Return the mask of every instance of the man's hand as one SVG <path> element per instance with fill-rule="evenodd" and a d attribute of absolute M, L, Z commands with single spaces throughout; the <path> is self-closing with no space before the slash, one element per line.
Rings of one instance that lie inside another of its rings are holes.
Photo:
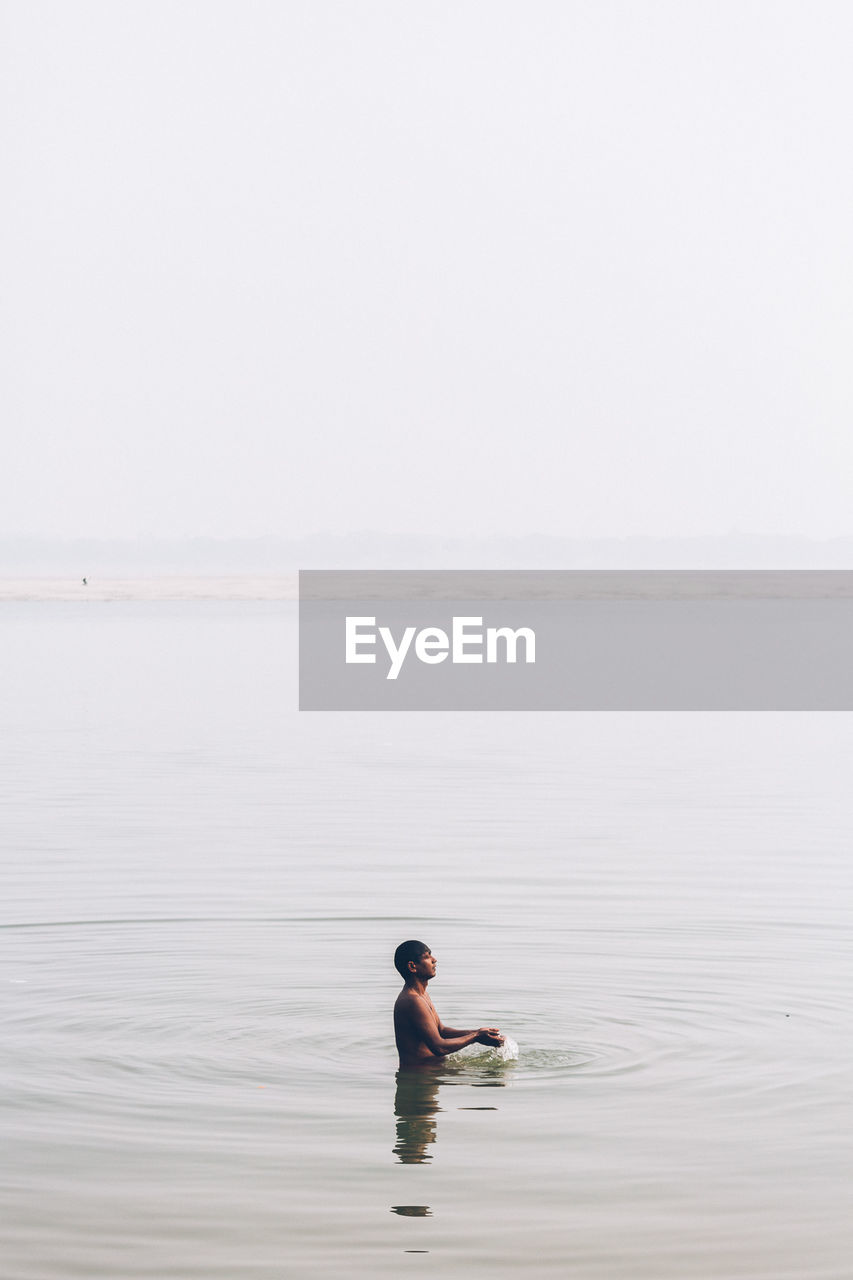
<path fill-rule="evenodd" d="M 482 1027 L 478 1030 L 476 1042 L 485 1045 L 497 1047 L 504 1043 L 505 1038 L 500 1032 L 498 1028 L 492 1027 Z"/>

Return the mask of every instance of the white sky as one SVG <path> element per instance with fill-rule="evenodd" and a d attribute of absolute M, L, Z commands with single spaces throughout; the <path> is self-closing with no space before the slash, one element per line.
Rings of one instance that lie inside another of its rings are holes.
<path fill-rule="evenodd" d="M 687 535 L 739 530 L 829 536 L 851 533 L 853 273 L 853 6 L 845 2 L 639 0 L 389 3 L 33 0 L 2 7 L 2 358 L 4 435 L 0 460 L 0 535 L 139 536 L 301 534 L 361 529 L 448 534 Z"/>

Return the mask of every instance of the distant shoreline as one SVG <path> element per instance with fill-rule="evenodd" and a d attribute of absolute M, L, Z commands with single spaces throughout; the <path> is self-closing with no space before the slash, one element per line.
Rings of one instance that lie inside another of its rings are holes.
<path fill-rule="evenodd" d="M 448 579 L 457 590 L 451 596 L 472 601 L 487 599 L 560 601 L 638 599 L 659 600 L 764 599 L 850 600 L 853 596 L 853 570 L 595 570 L 566 571 L 382 571 L 378 572 L 333 571 L 315 575 L 306 590 L 313 599 L 427 600 L 448 598 Z M 295 602 L 299 599 L 299 575 L 293 571 L 281 574 L 183 575 L 172 574 L 78 578 L 32 575 L 0 576 L 0 604 L 31 602 L 89 603 L 94 602 L 178 602 L 182 601 Z"/>
<path fill-rule="evenodd" d="M 242 574 L 224 576 L 156 575 L 132 577 L 93 577 L 84 585 L 82 579 L 51 576 L 0 577 L 0 603 L 51 601 L 59 602 L 180 601 L 295 601 L 298 597 L 298 578 L 296 573 L 275 576 Z"/>

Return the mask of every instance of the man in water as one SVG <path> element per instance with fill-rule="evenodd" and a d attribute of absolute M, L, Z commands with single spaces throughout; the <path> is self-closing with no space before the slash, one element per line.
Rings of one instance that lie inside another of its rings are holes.
<path fill-rule="evenodd" d="M 498 1028 L 482 1026 L 476 1030 L 460 1030 L 443 1025 L 427 991 L 427 985 L 435 975 L 437 962 L 427 945 L 414 939 L 400 943 L 395 952 L 394 963 L 405 984 L 396 1001 L 394 1008 L 395 1037 L 401 1068 L 421 1066 L 431 1063 L 474 1043 L 497 1047 L 505 1042 Z"/>

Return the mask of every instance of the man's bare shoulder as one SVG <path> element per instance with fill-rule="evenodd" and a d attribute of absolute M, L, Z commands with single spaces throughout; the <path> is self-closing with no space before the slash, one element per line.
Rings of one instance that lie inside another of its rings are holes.
<path fill-rule="evenodd" d="M 421 1008 L 435 1014 L 434 1006 L 428 994 L 422 994 L 405 986 L 399 993 L 395 1002 L 395 1011 L 399 1014 L 410 1014 Z"/>

